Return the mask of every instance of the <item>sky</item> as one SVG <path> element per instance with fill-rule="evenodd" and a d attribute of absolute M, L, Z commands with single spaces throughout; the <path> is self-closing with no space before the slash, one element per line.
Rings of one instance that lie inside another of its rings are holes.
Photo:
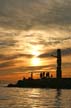
<path fill-rule="evenodd" d="M 27 73 L 32 71 L 37 72 L 35 73 L 42 71 L 50 71 L 51 73 L 55 74 L 56 68 L 56 59 L 50 56 L 52 55 L 56 55 L 56 50 L 59 48 L 63 49 L 62 50 L 62 66 L 63 76 L 66 76 L 71 77 L 71 0 L 0 0 L 0 79 L 2 80 L 7 79 L 11 80 L 9 79 L 15 80 L 13 79 L 21 78 L 25 72 Z M 36 56 L 38 57 L 33 57 Z"/>

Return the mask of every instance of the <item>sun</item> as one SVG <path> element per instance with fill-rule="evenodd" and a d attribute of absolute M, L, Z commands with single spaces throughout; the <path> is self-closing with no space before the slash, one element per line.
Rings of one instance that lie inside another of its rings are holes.
<path fill-rule="evenodd" d="M 38 52 L 34 51 L 31 53 L 35 56 L 38 56 Z"/>
<path fill-rule="evenodd" d="M 33 66 L 37 66 L 40 65 L 40 59 L 36 57 L 32 58 L 32 61 L 31 62 Z"/>
<path fill-rule="evenodd" d="M 38 56 L 40 55 L 39 47 L 35 45 L 36 46 L 32 46 L 31 53 L 32 55 L 37 57 Z"/>
<path fill-rule="evenodd" d="M 39 55 L 39 52 L 37 50 L 33 50 L 32 53 L 32 55 L 37 56 Z"/>

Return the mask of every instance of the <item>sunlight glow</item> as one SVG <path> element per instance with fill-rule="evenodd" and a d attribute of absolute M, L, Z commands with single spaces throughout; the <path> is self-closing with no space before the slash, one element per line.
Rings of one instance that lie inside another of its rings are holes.
<path fill-rule="evenodd" d="M 31 50 L 31 54 L 35 56 L 36 56 L 40 55 L 39 48 L 38 46 L 32 46 Z"/>
<path fill-rule="evenodd" d="M 35 50 L 33 50 L 32 53 L 32 55 L 37 56 L 39 55 L 39 52 Z"/>
<path fill-rule="evenodd" d="M 40 65 L 40 59 L 36 57 L 32 58 L 32 62 L 31 60 L 33 66 L 37 66 Z"/>

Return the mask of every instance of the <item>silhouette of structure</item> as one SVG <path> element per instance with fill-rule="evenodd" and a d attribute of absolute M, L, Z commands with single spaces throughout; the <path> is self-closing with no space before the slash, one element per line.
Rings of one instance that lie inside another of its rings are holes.
<path fill-rule="evenodd" d="M 8 87 L 20 87 L 35 88 L 47 88 L 62 89 L 71 89 L 71 78 L 62 78 L 62 71 L 61 67 L 62 63 L 61 60 L 62 62 L 61 57 L 61 49 L 57 49 L 57 57 L 56 55 L 57 61 L 57 65 L 56 74 L 56 78 L 53 78 L 53 75 L 51 75 L 51 78 L 48 71 L 45 75 L 45 72 L 41 72 L 40 74 L 40 78 L 38 79 L 33 79 L 33 74 L 31 71 L 31 77 L 29 79 L 25 79 L 25 78 L 22 80 L 18 80 L 16 84 L 8 84 Z"/>
<path fill-rule="evenodd" d="M 58 79 L 62 78 L 62 73 L 61 64 L 62 66 L 61 60 L 62 62 L 61 57 L 61 49 L 57 49 L 57 67 L 56 78 Z"/>
<path fill-rule="evenodd" d="M 31 79 L 33 79 L 33 72 L 31 72 Z"/>
<path fill-rule="evenodd" d="M 48 71 L 46 74 L 46 78 L 49 78 L 50 76 Z"/>

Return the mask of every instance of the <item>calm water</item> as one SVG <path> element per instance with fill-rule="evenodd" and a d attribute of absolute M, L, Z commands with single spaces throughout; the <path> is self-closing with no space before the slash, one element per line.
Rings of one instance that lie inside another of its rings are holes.
<path fill-rule="evenodd" d="M 71 90 L 64 90 L 48 89 L 35 89 L 19 88 L 12 88 L 0 87 L 0 108 L 71 108 Z"/>

